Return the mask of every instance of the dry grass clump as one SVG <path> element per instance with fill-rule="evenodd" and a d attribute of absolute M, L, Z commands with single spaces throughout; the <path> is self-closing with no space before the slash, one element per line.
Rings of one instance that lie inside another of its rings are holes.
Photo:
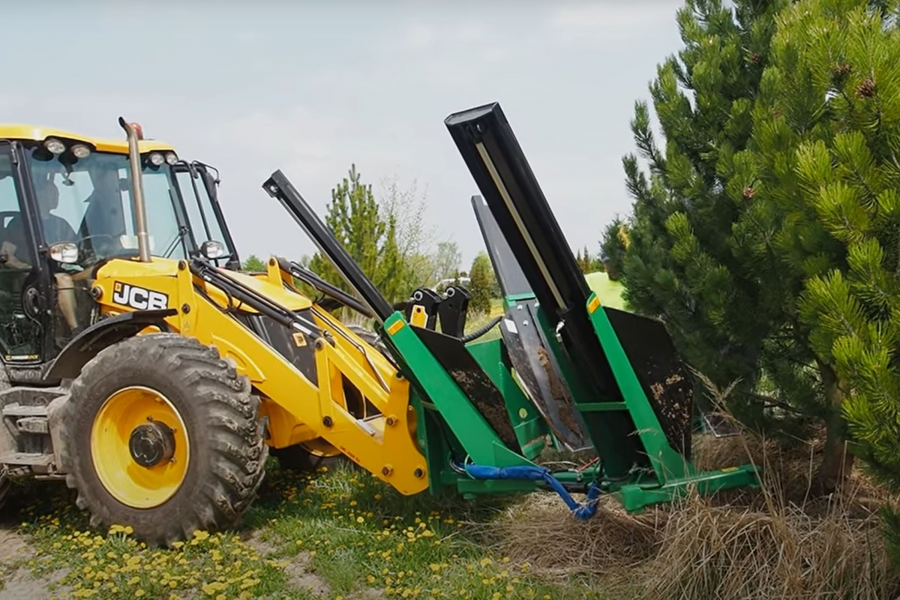
<path fill-rule="evenodd" d="M 691 495 L 670 505 L 652 507 L 642 514 L 628 516 L 612 498 L 604 498 L 596 516 L 587 523 L 577 521 L 554 494 L 535 494 L 507 512 L 493 526 L 492 533 L 505 554 L 552 574 L 592 574 L 621 596 L 655 598 L 775 599 L 841 598 L 868 599 L 900 597 L 900 576 L 891 566 L 883 545 L 877 508 L 891 499 L 861 474 L 856 474 L 841 493 L 825 498 L 814 498 L 809 490 L 822 442 L 786 446 L 748 434 L 730 438 L 697 437 L 695 463 L 705 470 L 751 462 L 763 471 L 761 488 L 723 492 L 707 499 Z"/>
<path fill-rule="evenodd" d="M 502 547 L 502 553 L 519 562 L 527 562 L 533 567 L 549 574 L 569 575 L 586 573 L 613 576 L 644 563 L 656 554 L 663 528 L 658 519 L 668 518 L 666 512 L 655 509 L 640 515 L 627 515 L 612 498 L 600 498 L 601 505 L 594 518 L 586 522 L 579 521 L 569 514 L 557 495 L 548 493 L 535 493 L 507 511 L 503 517 L 491 525 L 493 537 Z"/>
<path fill-rule="evenodd" d="M 823 515 L 812 516 L 795 506 L 770 506 L 767 512 L 737 507 L 717 506 L 698 498 L 691 498 L 673 507 L 661 535 L 662 542 L 655 557 L 643 569 L 643 587 L 650 598 L 770 598 L 791 599 L 826 598 L 880 599 L 897 597 L 900 581 L 892 570 L 881 539 L 877 517 L 873 515 L 863 518 L 853 517 L 837 505 Z"/>

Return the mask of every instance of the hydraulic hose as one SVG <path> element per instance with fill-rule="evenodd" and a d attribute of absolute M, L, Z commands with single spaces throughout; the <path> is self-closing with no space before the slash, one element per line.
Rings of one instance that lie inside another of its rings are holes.
<path fill-rule="evenodd" d="M 484 335 L 499 323 L 503 318 L 502 316 L 498 316 L 482 327 L 471 333 L 461 338 L 462 343 L 467 343 L 476 339 Z"/>

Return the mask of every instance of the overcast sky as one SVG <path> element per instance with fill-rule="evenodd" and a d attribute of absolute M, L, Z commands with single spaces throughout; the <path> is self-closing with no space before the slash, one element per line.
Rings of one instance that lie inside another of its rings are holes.
<path fill-rule="evenodd" d="M 183 157 L 213 164 L 222 171 L 221 199 L 242 256 L 278 254 L 296 259 L 314 246 L 259 185 L 276 169 L 282 169 L 311 204 L 323 214 L 332 187 L 344 177 L 352 162 L 377 191 L 381 180 L 396 177 L 400 186 L 428 195 L 427 221 L 438 227 L 438 238 L 458 241 L 466 267 L 483 245 L 468 199 L 478 192 L 442 122 L 448 114 L 492 101 L 500 102 L 571 245 L 597 251 L 601 229 L 617 213 L 626 213 L 631 203 L 624 188 L 621 158 L 634 147 L 628 126 L 636 99 L 649 99 L 647 88 L 659 62 L 679 49 L 675 0 L 601 0 L 578 2 L 348 1 L 165 2 L 19 2 L 0 0 L 5 32 L 0 93 L 0 120 L 51 126 L 106 137 L 119 137 L 118 116 L 143 123 L 146 136 L 172 142 Z"/>

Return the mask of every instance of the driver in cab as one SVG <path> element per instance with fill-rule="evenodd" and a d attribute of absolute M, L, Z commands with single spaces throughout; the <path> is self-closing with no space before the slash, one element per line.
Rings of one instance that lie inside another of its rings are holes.
<path fill-rule="evenodd" d="M 64 242 L 76 242 L 79 236 L 65 219 L 51 213 L 59 206 L 59 191 L 51 177 L 38 178 L 35 182 L 35 191 L 46 242 L 48 246 Z M 0 246 L 0 254 L 6 255 L 6 264 L 14 268 L 29 269 L 31 266 L 16 255 L 17 249 L 26 247 L 26 238 L 23 218 L 18 216 L 11 219 L 6 229 L 6 239 Z M 73 276 L 68 273 L 56 271 L 54 275 L 57 283 L 59 308 L 73 335 L 79 330 L 76 314 L 76 302 Z M 27 252 L 21 252 L 22 255 L 27 257 Z"/>

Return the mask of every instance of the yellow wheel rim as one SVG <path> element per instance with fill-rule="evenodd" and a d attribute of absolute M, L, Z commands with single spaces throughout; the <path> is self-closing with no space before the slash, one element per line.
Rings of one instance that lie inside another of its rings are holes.
<path fill-rule="evenodd" d="M 91 453 L 97 475 L 108 492 L 121 503 L 135 508 L 144 509 L 156 507 L 164 503 L 176 493 L 185 479 L 190 459 L 190 446 L 184 422 L 174 405 L 163 395 L 148 388 L 135 386 L 121 389 L 107 398 L 94 419 L 91 434 Z"/>

